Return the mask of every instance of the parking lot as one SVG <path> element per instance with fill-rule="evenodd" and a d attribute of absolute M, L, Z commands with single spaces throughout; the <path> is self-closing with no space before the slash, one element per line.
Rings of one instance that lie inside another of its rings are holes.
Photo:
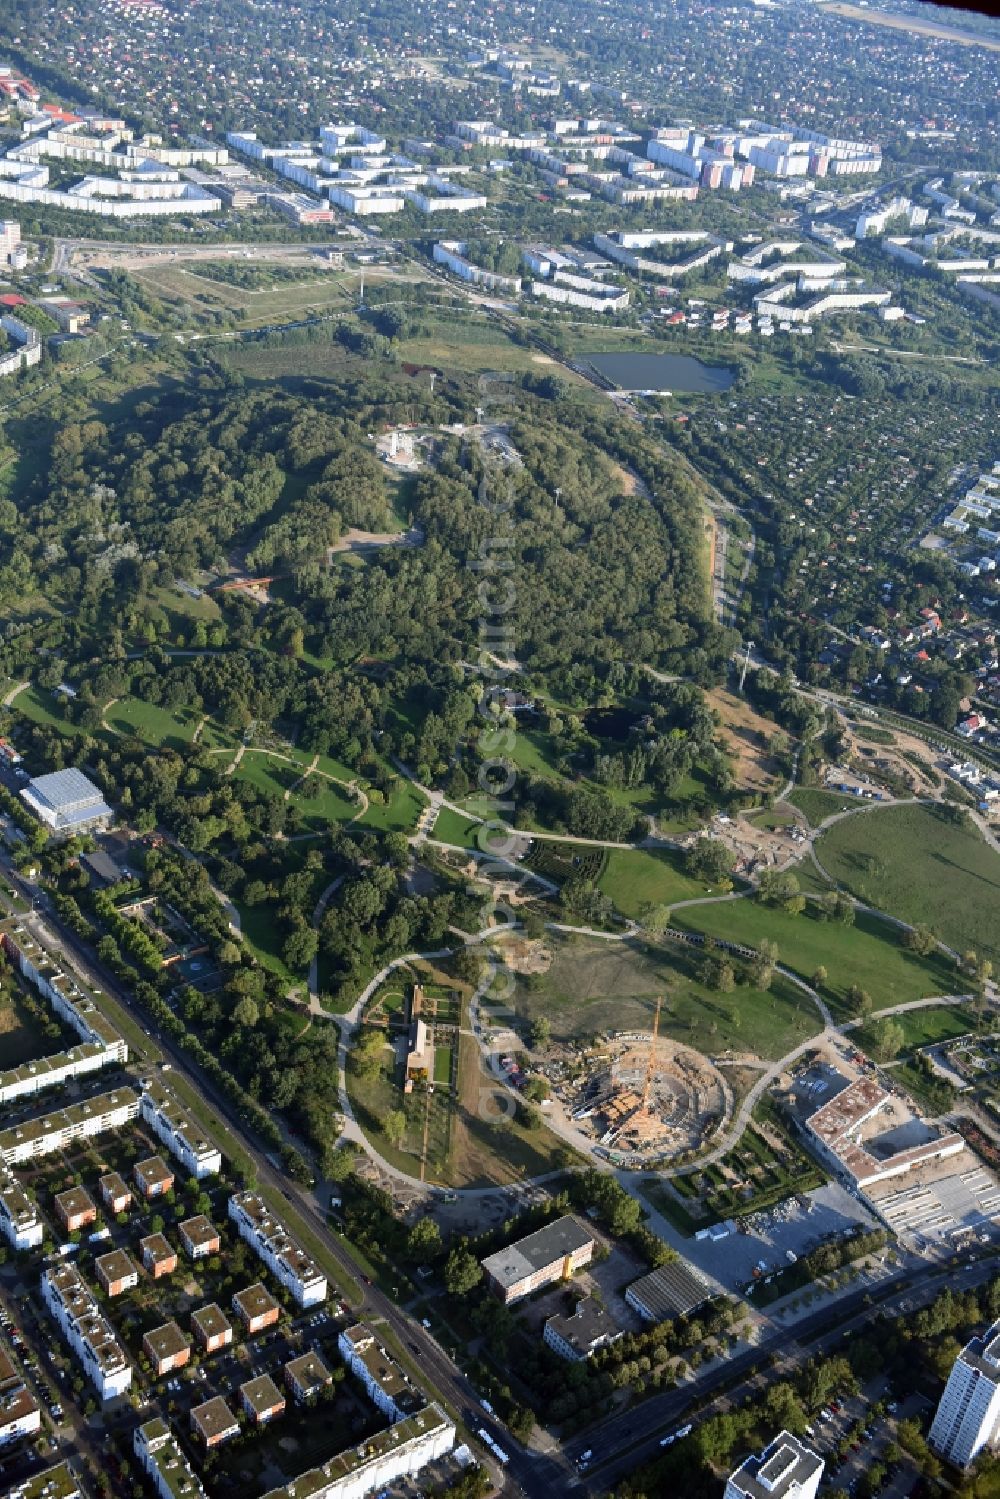
<path fill-rule="evenodd" d="M 777 1269 L 789 1263 L 788 1252 L 799 1258 L 829 1236 L 841 1236 L 858 1227 L 870 1230 L 879 1226 L 874 1217 L 838 1183 L 831 1181 L 799 1198 L 790 1198 L 773 1209 L 741 1219 L 727 1236 L 719 1240 L 693 1238 L 685 1243 L 685 1258 L 730 1290 L 741 1290 L 752 1277 L 755 1268 Z"/>

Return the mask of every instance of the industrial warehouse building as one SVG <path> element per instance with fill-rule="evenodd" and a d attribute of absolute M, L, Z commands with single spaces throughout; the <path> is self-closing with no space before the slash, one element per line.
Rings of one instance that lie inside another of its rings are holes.
<path fill-rule="evenodd" d="M 109 826 L 114 815 L 99 789 L 80 770 L 69 768 L 34 778 L 21 790 L 20 795 L 35 816 L 58 837 L 67 837 Z"/>

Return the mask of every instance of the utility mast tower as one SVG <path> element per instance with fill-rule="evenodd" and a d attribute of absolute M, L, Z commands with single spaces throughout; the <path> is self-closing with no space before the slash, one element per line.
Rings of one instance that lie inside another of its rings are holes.
<path fill-rule="evenodd" d="M 744 688 L 745 679 L 749 665 L 751 653 L 754 647 L 754 641 L 747 641 L 746 655 L 742 666 L 739 687 L 740 693 L 742 693 Z"/>
<path fill-rule="evenodd" d="M 658 996 L 657 998 L 646 1069 L 642 1095 L 642 1113 L 648 1112 L 648 1105 L 656 1059 L 656 1045 L 660 1015 L 661 1011 L 662 997 Z"/>

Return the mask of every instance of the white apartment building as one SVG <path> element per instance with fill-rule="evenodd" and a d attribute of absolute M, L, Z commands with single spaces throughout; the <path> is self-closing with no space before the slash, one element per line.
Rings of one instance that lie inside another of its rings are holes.
<path fill-rule="evenodd" d="M 662 280 L 675 280 L 703 266 L 722 253 L 727 244 L 702 231 L 657 231 L 634 233 L 617 231 L 609 235 L 597 232 L 594 236 L 595 249 L 631 270 Z M 675 262 L 662 261 L 637 253 L 643 249 L 678 246 L 690 249 L 692 253 Z"/>
<path fill-rule="evenodd" d="M 63 1148 L 75 1139 L 91 1137 L 123 1127 L 139 1115 L 139 1094 L 126 1086 L 56 1111 L 42 1117 L 0 1131 L 0 1161 L 9 1166 L 23 1163 Z"/>
<path fill-rule="evenodd" d="M 0 1165 L 0 1231 L 16 1251 L 34 1248 L 43 1243 L 44 1231 L 37 1209 L 20 1184 L 4 1165 Z"/>
<path fill-rule="evenodd" d="M 824 1469 L 824 1461 L 790 1432 L 781 1431 L 760 1455 L 751 1455 L 727 1480 L 724 1499 L 815 1499 Z"/>
<path fill-rule="evenodd" d="M 620 288 L 557 272 L 554 281 L 532 281 L 531 286 L 533 296 L 561 304 L 600 312 L 625 310 L 631 301 L 629 292 Z"/>
<path fill-rule="evenodd" d="M 464 281 L 482 286 L 488 290 L 504 292 L 513 295 L 519 295 L 521 286 L 520 279 L 489 271 L 476 265 L 466 258 L 466 243 L 462 241 L 439 241 L 433 247 L 432 254 L 435 262 L 444 266 Z"/>
<path fill-rule="evenodd" d="M 40 1408 L 26 1383 L 23 1371 L 5 1351 L 0 1350 L 0 1449 L 18 1438 L 34 1434 L 40 1430 L 41 1422 Z"/>
<path fill-rule="evenodd" d="M 413 1477 L 425 1467 L 451 1451 L 455 1442 L 455 1427 L 437 1404 L 428 1404 L 417 1413 L 335 1456 L 320 1467 L 299 1475 L 287 1485 L 269 1492 L 264 1499 L 298 1499 L 307 1495 L 312 1499 L 362 1499 L 406 1477 Z"/>
<path fill-rule="evenodd" d="M 221 1172 L 222 1159 L 220 1150 L 206 1138 L 198 1125 L 157 1080 L 153 1080 L 144 1087 L 141 1097 L 140 1110 L 143 1119 L 192 1176 L 199 1180 Z"/>
<path fill-rule="evenodd" d="M 132 1383 L 132 1368 L 111 1327 L 100 1313 L 94 1296 L 74 1266 L 64 1264 L 46 1269 L 41 1276 L 41 1293 L 44 1301 L 98 1392 L 102 1401 L 107 1401 L 124 1393 Z"/>
<path fill-rule="evenodd" d="M 424 1405 L 424 1396 L 412 1386 L 405 1373 L 378 1341 L 373 1331 L 365 1324 L 357 1324 L 341 1332 L 338 1338 L 338 1347 L 346 1365 L 362 1383 L 369 1397 L 379 1410 L 393 1422 L 400 1422 Z"/>
<path fill-rule="evenodd" d="M 961 1468 L 972 1463 L 982 1448 L 994 1444 L 1000 1423 L 1000 1321 L 996 1321 L 983 1335 L 971 1339 L 956 1359 L 940 1401 L 929 1434 L 929 1444 L 946 1459 Z"/>
<path fill-rule="evenodd" d="M 242 1238 L 249 1243 L 262 1261 L 291 1293 L 298 1305 L 304 1308 L 323 1302 L 327 1294 L 327 1281 L 314 1260 L 291 1238 L 282 1224 L 272 1217 L 261 1197 L 250 1190 L 234 1194 L 229 1200 L 228 1215 L 237 1226 Z"/>
<path fill-rule="evenodd" d="M 135 1429 L 132 1449 L 161 1499 L 204 1499 L 205 1490 L 190 1466 L 170 1428 L 162 1418 L 158 1417 Z"/>

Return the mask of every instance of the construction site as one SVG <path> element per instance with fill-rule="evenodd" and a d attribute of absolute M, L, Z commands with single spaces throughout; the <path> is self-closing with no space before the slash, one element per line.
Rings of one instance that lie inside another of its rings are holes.
<path fill-rule="evenodd" d="M 658 1001 L 651 1034 L 626 1033 L 614 1038 L 603 1053 L 591 1057 L 588 1075 L 570 1104 L 574 1121 L 593 1135 L 600 1152 L 619 1165 L 644 1165 L 698 1149 L 712 1138 L 732 1112 L 732 1095 L 721 1073 L 700 1053 L 677 1042 L 659 1036 L 660 1005 Z"/>

